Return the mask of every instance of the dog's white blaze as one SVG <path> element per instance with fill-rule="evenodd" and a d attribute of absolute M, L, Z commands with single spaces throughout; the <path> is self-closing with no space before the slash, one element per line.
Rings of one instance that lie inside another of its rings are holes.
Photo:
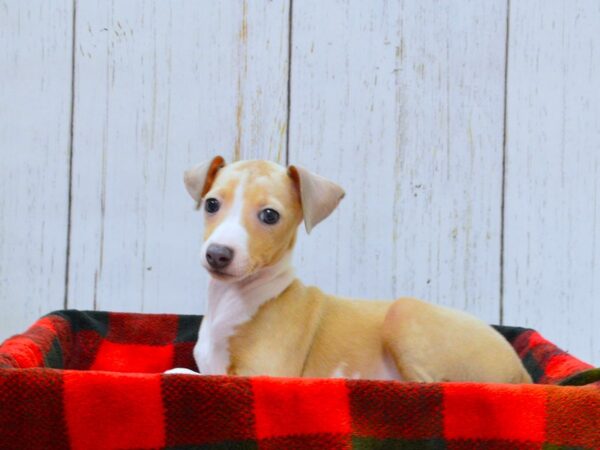
<path fill-rule="evenodd" d="M 217 244 L 229 247 L 234 251 L 234 255 L 233 260 L 227 269 L 227 273 L 234 276 L 243 276 L 248 269 L 249 260 L 248 243 L 248 234 L 243 224 L 243 215 L 244 191 L 246 180 L 246 175 L 239 182 L 236 188 L 232 205 L 227 216 L 215 229 L 204 243 L 201 250 L 202 264 L 209 270 L 209 266 L 206 260 L 206 252 L 209 245 L 213 244 Z"/>

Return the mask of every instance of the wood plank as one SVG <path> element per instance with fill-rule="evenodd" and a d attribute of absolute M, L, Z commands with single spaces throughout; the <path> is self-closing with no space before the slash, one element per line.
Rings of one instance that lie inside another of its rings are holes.
<path fill-rule="evenodd" d="M 582 359 L 600 364 L 600 263 L 599 219 L 600 215 L 600 63 L 600 5 L 596 1 L 560 2 L 560 1 L 511 2 L 508 86 L 508 100 L 505 231 L 505 322 L 535 327 L 546 336 Z"/>
<path fill-rule="evenodd" d="M 71 84 L 72 28 L 72 1 L 40 2 L 24 2 L 17 0 L 8 0 L 0 4 L 0 68 L 0 173 L 0 341 L 12 334 L 22 331 L 36 319 L 52 310 L 62 308 L 64 298 L 68 208 Z"/>
<path fill-rule="evenodd" d="M 288 2 L 203 2 L 191 1 L 165 2 L 109 2 L 97 0 L 79 4 L 77 18 L 76 91 L 73 175 L 74 183 L 69 298 L 69 307 L 110 310 L 188 313 L 203 313 L 207 278 L 199 260 L 202 218 L 184 189 L 182 175 L 184 170 L 219 153 L 231 159 L 255 157 L 284 161 L 287 98 Z"/>
<path fill-rule="evenodd" d="M 500 241 L 505 39 L 506 10 L 504 2 L 380 2 L 375 8 L 372 3 L 359 1 L 322 2 L 315 0 L 294 3 L 291 93 L 290 161 L 307 167 L 342 184 L 348 193 L 339 210 L 308 237 L 300 239 L 297 263 L 302 279 L 332 293 L 368 298 L 392 298 L 403 295 L 417 296 L 472 312 L 490 322 L 499 322 Z"/>

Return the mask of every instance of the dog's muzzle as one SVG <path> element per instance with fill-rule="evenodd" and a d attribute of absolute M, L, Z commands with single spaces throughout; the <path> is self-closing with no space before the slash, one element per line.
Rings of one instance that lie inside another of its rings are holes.
<path fill-rule="evenodd" d="M 232 262 L 234 255 L 234 251 L 230 248 L 222 245 L 214 244 L 210 244 L 206 251 L 206 259 L 209 264 L 213 269 L 220 270 L 228 266 Z"/>

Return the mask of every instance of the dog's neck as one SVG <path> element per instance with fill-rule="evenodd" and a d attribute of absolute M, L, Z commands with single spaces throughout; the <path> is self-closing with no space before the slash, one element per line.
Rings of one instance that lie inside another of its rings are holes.
<path fill-rule="evenodd" d="M 208 296 L 208 310 L 207 315 L 220 310 L 223 308 L 223 301 L 232 300 L 241 301 L 246 306 L 254 312 L 256 308 L 266 301 L 277 296 L 290 285 L 294 278 L 294 272 L 291 262 L 291 252 L 288 252 L 282 259 L 273 265 L 261 269 L 254 274 L 239 281 L 235 282 L 226 282 L 212 278 L 209 283 Z"/>
<path fill-rule="evenodd" d="M 238 282 L 226 282 L 214 279 L 209 282 L 207 311 L 204 317 L 200 330 L 199 341 L 194 351 L 200 372 L 204 374 L 226 374 L 230 363 L 228 344 L 229 339 L 233 334 L 237 326 L 250 320 L 261 306 L 269 300 L 277 297 L 291 284 L 295 277 L 294 271 L 291 263 L 291 250 L 279 261 L 274 265 L 261 269 L 251 276 Z"/>

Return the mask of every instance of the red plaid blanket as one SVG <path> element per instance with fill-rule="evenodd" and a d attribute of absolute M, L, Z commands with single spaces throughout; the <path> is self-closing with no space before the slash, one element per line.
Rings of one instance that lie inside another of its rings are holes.
<path fill-rule="evenodd" d="M 58 448 L 93 449 L 173 448 L 230 449 L 553 449 L 600 449 L 600 385 L 600 372 L 557 348 L 531 329 L 497 327 L 514 346 L 538 385 L 512 385 L 461 383 L 428 384 L 334 379 L 287 379 L 263 377 L 204 377 L 189 375 L 165 375 L 160 372 L 175 366 L 196 369 L 191 353 L 202 317 L 194 316 L 126 314 L 97 312 L 59 311 L 41 318 L 25 333 L 6 340 L 0 347 L 0 449 Z"/>

